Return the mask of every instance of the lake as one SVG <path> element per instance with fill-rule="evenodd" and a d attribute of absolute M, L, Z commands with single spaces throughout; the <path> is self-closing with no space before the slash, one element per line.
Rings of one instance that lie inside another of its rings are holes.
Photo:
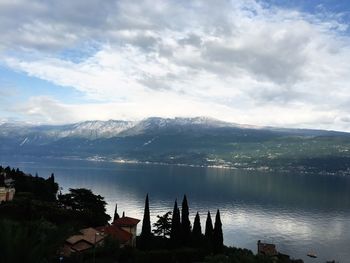
<path fill-rule="evenodd" d="M 301 258 L 307 262 L 323 262 L 334 259 L 344 263 L 350 260 L 350 177 L 340 176 L 328 176 L 250 171 L 207 168 L 134 164 L 119 164 L 115 163 L 63 160 L 13 158 L 9 160 L 1 155 L 0 165 L 17 167 L 26 172 L 47 177 L 53 172 L 58 183 L 66 192 L 69 188 L 86 187 L 105 197 L 108 203 L 107 212 L 113 214 L 115 203 L 117 203 L 120 216 L 124 210 L 126 215 L 142 219 L 145 195 L 149 192 L 151 219 L 155 223 L 156 216 L 172 210 L 175 198 L 181 203 L 183 194 L 187 194 L 192 222 L 196 211 L 200 212 L 202 229 L 204 229 L 207 210 L 211 212 L 214 220 L 216 210 L 220 208 L 224 234 L 224 241 L 226 245 L 248 248 L 256 252 L 256 242 L 260 240 L 275 243 L 279 251 L 290 255 L 295 258 Z M 310 259 L 306 255 L 310 250 L 318 254 L 318 259 Z M 141 222 L 137 228 L 141 229 Z"/>

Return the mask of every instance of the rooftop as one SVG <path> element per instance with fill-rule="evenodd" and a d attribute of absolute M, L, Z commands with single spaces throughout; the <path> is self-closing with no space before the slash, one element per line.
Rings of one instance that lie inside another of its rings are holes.
<path fill-rule="evenodd" d="M 113 222 L 112 225 L 118 226 L 121 227 L 125 227 L 136 226 L 140 221 L 141 220 L 129 217 L 122 217 L 118 219 Z"/>
<path fill-rule="evenodd" d="M 93 245 L 95 242 L 98 243 L 104 238 L 101 234 L 102 233 L 93 228 L 87 228 L 80 230 L 80 232 L 81 234 L 71 236 L 65 241 L 67 242 L 72 245 L 73 245 L 83 240 Z"/>
<path fill-rule="evenodd" d="M 133 235 L 130 233 L 122 229 L 118 226 L 114 225 L 110 225 L 105 227 L 99 228 L 100 231 L 105 233 L 105 235 L 109 235 L 115 238 L 121 242 L 121 243 L 125 243 L 132 239 Z"/>
<path fill-rule="evenodd" d="M 259 240 L 258 243 L 258 254 L 263 254 L 269 256 L 274 256 L 278 254 L 277 249 L 276 251 L 276 246 L 274 244 L 264 243 Z"/>

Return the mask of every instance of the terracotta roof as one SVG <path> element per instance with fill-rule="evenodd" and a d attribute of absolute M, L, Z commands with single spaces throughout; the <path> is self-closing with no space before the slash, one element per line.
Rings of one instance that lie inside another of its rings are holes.
<path fill-rule="evenodd" d="M 132 239 L 133 235 L 130 233 L 124 230 L 117 226 L 113 225 L 105 227 L 104 232 L 107 235 L 109 235 L 118 240 L 122 243 L 125 243 Z"/>
<path fill-rule="evenodd" d="M 81 240 L 83 240 L 83 236 L 81 235 L 74 235 L 72 236 L 67 239 L 66 238 L 66 242 L 67 242 L 72 245 L 80 241 Z"/>
<path fill-rule="evenodd" d="M 72 246 L 71 249 L 72 249 L 79 252 L 89 249 L 93 247 L 94 246 L 90 244 L 83 240 L 80 241 Z"/>
<path fill-rule="evenodd" d="M 276 246 L 274 244 L 270 244 L 266 243 L 258 242 L 258 253 L 263 254 L 269 256 L 273 256 L 278 254 L 277 249 L 276 251 Z"/>
<path fill-rule="evenodd" d="M 65 241 L 72 245 L 73 245 L 81 241 L 85 241 L 93 245 L 95 242 L 98 243 L 105 238 L 100 234 L 102 233 L 93 228 L 86 228 L 79 231 L 82 233 L 79 235 L 74 235 L 70 237 Z"/>
<path fill-rule="evenodd" d="M 133 226 L 137 225 L 140 221 L 141 220 L 129 217 L 122 217 L 118 219 L 113 222 L 112 224 L 118 226 L 122 227 L 125 226 Z"/>

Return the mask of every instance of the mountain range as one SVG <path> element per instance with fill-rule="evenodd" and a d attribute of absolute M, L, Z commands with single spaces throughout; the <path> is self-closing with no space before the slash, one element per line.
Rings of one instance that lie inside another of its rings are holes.
<path fill-rule="evenodd" d="M 302 129 L 288 129 L 269 127 L 262 127 L 230 123 L 206 117 L 186 118 L 163 118 L 153 117 L 138 121 L 122 121 L 118 120 L 100 121 L 90 121 L 61 125 L 38 125 L 19 123 L 0 123 L 0 155 L 7 156 L 31 156 L 57 158 L 78 158 L 96 160 L 142 162 L 207 166 L 215 166 L 235 168 L 269 170 L 273 169 L 304 172 L 333 173 L 348 173 L 350 169 L 350 134 L 343 132 Z"/>

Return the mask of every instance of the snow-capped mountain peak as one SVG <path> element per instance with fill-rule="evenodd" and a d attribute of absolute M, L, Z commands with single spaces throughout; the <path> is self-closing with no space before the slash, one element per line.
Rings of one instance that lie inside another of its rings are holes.
<path fill-rule="evenodd" d="M 53 139 L 57 139 L 69 137 L 85 138 L 91 140 L 102 138 L 122 137 L 135 135 L 150 132 L 165 130 L 170 130 L 174 132 L 181 131 L 185 129 L 209 128 L 232 127 L 236 125 L 207 117 L 198 117 L 186 118 L 182 117 L 170 118 L 151 117 L 140 121 L 131 121 L 113 120 L 103 121 L 95 120 L 63 125 L 43 125 L 13 124 L 10 123 L 0 124 L 0 134 L 7 136 L 16 134 L 21 136 L 29 136 L 29 141 L 33 136 L 45 137 Z"/>

